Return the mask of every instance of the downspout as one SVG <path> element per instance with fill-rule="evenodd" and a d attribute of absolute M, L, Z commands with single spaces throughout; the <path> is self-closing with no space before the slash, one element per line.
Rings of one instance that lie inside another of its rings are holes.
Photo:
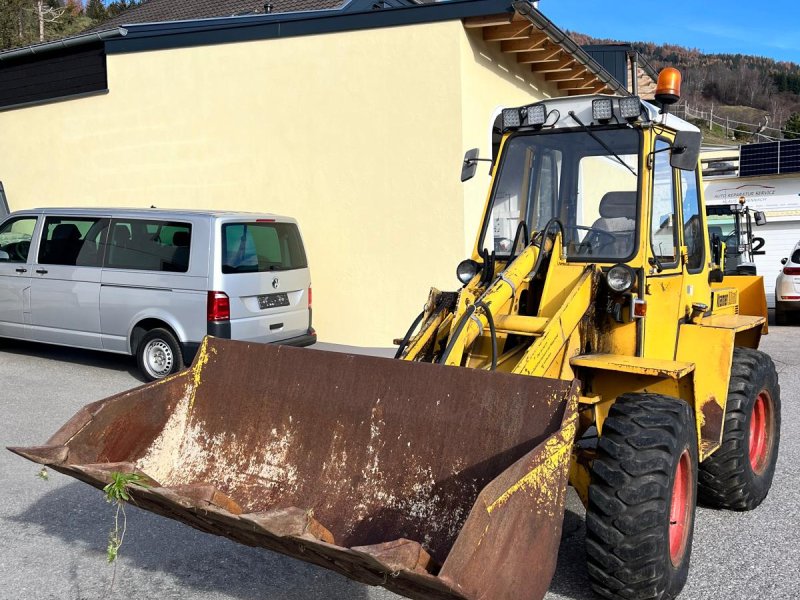
<path fill-rule="evenodd" d="M 117 28 L 93 33 L 79 35 L 58 40 L 0 52 L 0 62 L 23 57 L 37 55 L 50 52 L 61 49 L 69 48 L 83 45 L 98 41 L 102 41 L 127 35 L 127 30 L 121 27 Z"/>
<path fill-rule="evenodd" d="M 633 96 L 638 96 L 638 52 L 634 51 L 628 52 L 628 57 L 630 62 L 631 74 L 631 92 Z"/>
<path fill-rule="evenodd" d="M 624 85 L 606 71 L 568 36 L 537 9 L 538 2 L 532 2 L 528 0 L 516 0 L 511 4 L 517 13 L 526 18 L 540 31 L 548 36 L 553 42 L 562 46 L 573 56 L 576 61 L 597 76 L 600 81 L 617 93 L 624 95 L 631 95 Z"/>

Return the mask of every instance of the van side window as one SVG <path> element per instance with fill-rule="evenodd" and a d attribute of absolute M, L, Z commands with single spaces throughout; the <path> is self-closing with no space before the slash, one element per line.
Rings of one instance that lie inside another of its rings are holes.
<path fill-rule="evenodd" d="M 98 267 L 101 262 L 101 245 L 108 223 L 107 219 L 83 217 L 46 217 L 38 258 L 38 263 L 56 265 Z"/>
<path fill-rule="evenodd" d="M 26 263 L 29 252 L 31 240 L 37 219 L 34 217 L 21 217 L 10 221 L 4 224 L 0 230 L 0 252 L 6 253 L 0 256 L 0 261 L 4 262 L 19 263 Z"/>
<path fill-rule="evenodd" d="M 105 266 L 109 268 L 187 273 L 189 264 L 191 233 L 191 224 L 151 220 L 129 219 L 113 219 L 111 227 L 105 261 Z"/>

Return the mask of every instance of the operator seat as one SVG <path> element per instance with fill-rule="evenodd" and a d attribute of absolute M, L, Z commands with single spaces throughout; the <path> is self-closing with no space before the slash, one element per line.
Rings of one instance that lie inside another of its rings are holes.
<path fill-rule="evenodd" d="M 637 193 L 633 191 L 612 191 L 606 193 L 602 198 L 599 205 L 600 218 L 595 221 L 591 228 L 611 233 L 616 239 L 615 241 L 601 234 L 595 234 L 596 239 L 594 252 L 599 256 L 605 256 L 622 258 L 632 253 L 635 235 L 636 221 Z"/>

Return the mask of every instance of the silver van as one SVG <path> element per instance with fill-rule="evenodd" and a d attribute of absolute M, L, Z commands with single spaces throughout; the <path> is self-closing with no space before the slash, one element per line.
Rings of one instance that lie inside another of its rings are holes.
<path fill-rule="evenodd" d="M 14 212 L 0 222 L 0 337 L 135 355 L 141 372 L 149 381 L 167 376 L 191 361 L 205 335 L 241 340 L 305 346 L 317 341 L 312 322 L 310 273 L 300 232 L 295 219 L 267 214 L 168 210 L 100 209 L 53 209 Z"/>

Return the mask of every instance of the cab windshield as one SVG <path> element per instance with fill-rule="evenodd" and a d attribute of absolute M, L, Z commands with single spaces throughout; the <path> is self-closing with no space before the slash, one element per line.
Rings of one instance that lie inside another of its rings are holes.
<path fill-rule="evenodd" d="M 618 261 L 630 258 L 635 251 L 638 211 L 640 132 L 629 128 L 593 129 L 594 138 L 585 131 L 559 131 L 516 135 L 507 140 L 493 193 L 490 213 L 479 246 L 502 256 L 508 256 L 520 222 L 525 222 L 531 234 L 543 228 L 551 218 L 558 218 L 563 225 L 568 259 Z M 521 240 L 516 252 L 526 243 Z"/>

